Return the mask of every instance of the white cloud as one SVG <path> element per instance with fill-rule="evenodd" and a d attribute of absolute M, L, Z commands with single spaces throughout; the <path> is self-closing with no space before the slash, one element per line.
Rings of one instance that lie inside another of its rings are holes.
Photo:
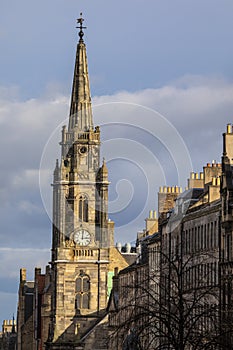
<path fill-rule="evenodd" d="M 12 181 L 12 185 L 18 189 L 21 188 L 32 188 L 38 185 L 39 172 L 38 169 L 26 169 L 17 174 L 13 176 Z"/>
<path fill-rule="evenodd" d="M 119 92 L 114 95 L 95 97 L 93 100 L 96 105 L 100 104 L 119 101 L 120 102 L 136 103 L 154 109 L 176 123 L 182 122 L 186 125 L 193 121 L 191 118 L 195 117 L 193 124 L 197 123 L 198 120 L 201 121 L 203 114 L 206 114 L 206 121 L 211 119 L 210 113 L 218 111 L 221 107 L 225 115 L 224 108 L 232 108 L 233 83 L 226 81 L 222 78 L 210 78 L 208 79 L 205 77 L 188 76 L 172 83 L 173 84 L 156 89 L 147 89 L 131 93 L 124 91 Z M 220 117 L 224 118 L 224 114 Z"/>
<path fill-rule="evenodd" d="M 220 78 L 210 78 L 198 76 L 187 76 L 167 86 L 156 89 L 148 89 L 131 93 L 124 91 L 119 92 L 111 96 L 105 96 L 95 97 L 93 101 L 95 105 L 100 105 L 106 103 L 117 102 L 134 103 L 151 108 L 160 113 L 174 125 L 185 141 L 188 147 L 195 166 L 199 167 L 206 162 L 220 156 L 221 152 L 221 135 L 224 130 L 227 123 L 233 121 L 233 83 Z M 110 109 L 109 121 L 114 121 L 115 116 L 114 109 Z M 135 113 L 135 122 L 140 119 L 143 120 L 143 116 Z M 158 125 L 152 123 L 151 129 L 155 131 Z M 102 119 L 100 114 L 99 120 Z M 199 157 L 199 161 L 195 158 Z M 203 144 L 205 147 L 203 151 Z"/>
<path fill-rule="evenodd" d="M 54 129 L 58 123 L 64 119 L 68 112 L 68 98 L 65 96 L 57 95 L 50 99 L 46 97 L 42 98 L 35 98 L 24 101 L 25 100 L 20 100 L 20 96 L 15 96 L 15 90 L 0 88 L 0 121 L 2 128 L 1 136 L 3 137 L 2 141 L 7 141 L 17 142 L 18 145 L 26 143 L 29 148 L 29 151 L 37 147 L 41 140 L 45 140 Z"/>

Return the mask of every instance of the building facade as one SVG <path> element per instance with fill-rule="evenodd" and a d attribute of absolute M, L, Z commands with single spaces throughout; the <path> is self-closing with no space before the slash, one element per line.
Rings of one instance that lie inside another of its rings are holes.
<path fill-rule="evenodd" d="M 232 265 L 233 205 L 232 201 L 233 177 L 233 127 L 229 124 L 226 131 L 223 135 L 223 155 L 221 165 L 214 162 L 203 167 L 203 171 L 199 174 L 191 173 L 188 181 L 188 185 L 184 192 L 176 186 L 172 187 L 161 187 L 158 196 L 159 217 L 158 222 L 158 232 L 153 234 L 145 229 L 138 237 L 140 256 L 135 264 L 119 272 L 115 278 L 110 311 L 110 324 L 113 328 L 115 349 L 121 349 L 121 345 L 124 340 L 125 349 L 145 349 L 177 349 L 181 350 L 216 349 L 226 350 L 233 348 L 232 334 L 233 330 Z M 132 339 L 137 340 L 135 345 Z"/>

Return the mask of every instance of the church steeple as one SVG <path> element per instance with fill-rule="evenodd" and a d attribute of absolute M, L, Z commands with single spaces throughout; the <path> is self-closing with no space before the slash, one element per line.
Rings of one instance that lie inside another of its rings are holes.
<path fill-rule="evenodd" d="M 77 50 L 70 110 L 69 127 L 63 126 L 62 130 L 61 149 L 61 160 L 56 162 L 53 185 L 53 220 L 51 274 L 51 287 L 47 293 L 51 293 L 51 322 L 48 328 L 49 336 L 46 349 L 51 350 L 68 348 L 73 349 L 82 343 L 83 337 L 105 312 L 107 300 L 109 274 L 113 270 L 112 263 L 113 259 L 110 250 L 114 243 L 114 223 L 108 219 L 108 171 L 105 161 L 100 166 L 100 126 L 93 127 L 92 111 L 87 63 L 86 48 L 83 39 L 83 18 L 78 19 L 79 39 Z"/>
<path fill-rule="evenodd" d="M 81 12 L 80 17 L 77 21 L 80 26 L 76 27 L 80 29 L 79 34 L 80 39 L 77 46 L 75 67 L 74 72 L 72 92 L 71 101 L 69 123 L 69 132 L 75 131 L 73 129 L 78 129 L 80 131 L 88 131 L 93 129 L 93 123 L 92 112 L 91 99 L 87 60 L 86 47 L 83 38 L 84 35 L 83 30 L 87 27 L 83 27 L 83 20 Z"/>

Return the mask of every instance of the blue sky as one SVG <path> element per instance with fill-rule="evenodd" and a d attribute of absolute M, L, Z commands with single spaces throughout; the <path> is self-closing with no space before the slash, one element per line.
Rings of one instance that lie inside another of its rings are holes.
<path fill-rule="evenodd" d="M 232 24 L 233 2 L 224 0 L 146 0 L 120 0 L 76 1 L 72 0 L 28 1 L 9 0 L 1 3 L 0 24 L 0 105 L 1 179 L 0 190 L 1 206 L 0 255 L 2 263 L 0 269 L 0 319 L 9 319 L 16 308 L 19 268 L 23 266 L 27 267 L 29 280 L 33 275 L 34 266 L 44 266 L 49 259 L 51 238 L 50 219 L 51 187 L 51 174 L 59 148 L 60 129 L 68 115 L 69 103 L 77 38 L 76 20 L 82 10 L 87 28 L 85 35 L 88 53 L 89 70 L 93 100 L 95 123 L 102 125 L 103 154 L 108 162 L 111 183 L 110 200 L 110 215 L 116 222 L 116 239 L 124 242 L 134 240 L 137 230 L 144 228 L 144 220 L 149 210 L 156 208 L 156 193 L 162 184 L 184 186 L 184 180 L 192 169 L 199 172 L 204 164 L 221 158 L 222 143 L 221 135 L 227 123 L 232 122 L 233 110 L 233 67 Z M 166 141 L 163 132 L 169 136 Z"/>
<path fill-rule="evenodd" d="M 92 82 L 92 94 L 109 94 L 121 89 L 135 91 L 143 88 L 158 87 L 187 74 L 222 75 L 232 78 L 233 74 L 231 65 L 232 49 L 231 40 L 233 3 L 229 0 L 214 0 L 196 1 L 190 0 L 138 1 L 111 1 L 101 0 L 97 2 L 85 1 L 27 1 L 23 0 L 19 2 L 11 0 L 1 4 L 1 44 L 2 48 L 1 65 L 4 69 L 1 73 L 1 82 L 7 85 L 11 84 L 20 86 L 23 96 L 29 97 L 42 94 L 46 87 L 53 82 L 60 83 L 68 94 L 70 90 L 70 84 L 74 54 L 73 48 L 76 35 L 75 28 L 75 18 L 79 16 L 80 8 L 83 12 L 88 26 L 86 37 L 88 44 L 90 74 L 95 78 Z"/>

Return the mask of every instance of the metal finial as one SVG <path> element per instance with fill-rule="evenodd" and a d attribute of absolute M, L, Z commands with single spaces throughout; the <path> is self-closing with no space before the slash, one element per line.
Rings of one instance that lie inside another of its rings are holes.
<path fill-rule="evenodd" d="M 82 11 L 80 14 L 80 18 L 77 19 L 77 23 L 80 25 L 76 27 L 76 28 L 80 29 L 79 33 L 80 41 L 83 41 L 83 38 L 84 34 L 83 29 L 85 29 L 88 27 L 84 27 L 83 24 L 84 20 L 82 16 Z"/>

